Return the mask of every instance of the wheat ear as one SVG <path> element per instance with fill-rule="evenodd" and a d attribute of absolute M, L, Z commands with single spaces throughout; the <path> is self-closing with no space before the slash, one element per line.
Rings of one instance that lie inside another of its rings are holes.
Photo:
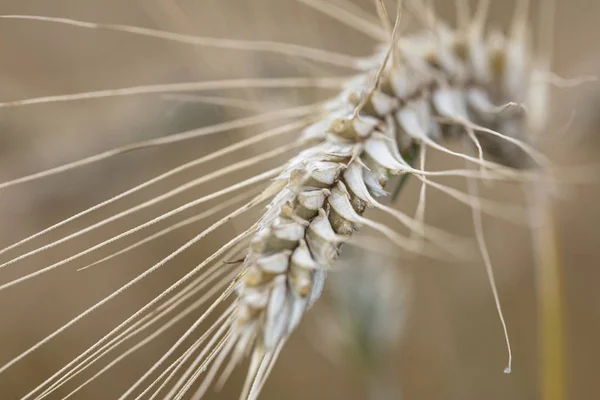
<path fill-rule="evenodd" d="M 141 328 L 144 314 L 188 281 L 187 293 L 199 282 L 189 280 L 209 263 L 220 259 L 231 249 L 250 238 L 241 263 L 234 266 L 218 286 L 230 282 L 229 286 L 183 335 L 121 398 L 129 398 L 149 379 L 217 307 L 228 298 L 236 297 L 221 318 L 191 347 L 135 398 L 142 398 L 162 380 L 152 397 L 165 390 L 176 372 L 194 358 L 180 380 L 167 392 L 166 399 L 184 398 L 204 371 L 207 377 L 191 398 L 201 398 L 228 357 L 228 362 L 219 381 L 223 382 L 237 363 L 251 353 L 250 369 L 240 398 L 256 400 L 285 343 L 309 307 L 320 297 L 326 273 L 360 225 L 376 230 L 406 251 L 424 252 L 422 243 L 402 236 L 389 227 L 362 216 L 370 206 L 406 222 L 425 239 L 422 205 L 414 220 L 405 218 L 376 199 L 388 195 L 384 187 L 394 175 L 414 175 L 426 185 L 447 190 L 445 186 L 430 181 L 427 176 L 457 175 L 485 179 L 539 179 L 539 174 L 527 175 L 512 168 L 531 164 L 547 168 L 549 162 L 526 141 L 527 111 L 537 108 L 529 103 L 537 65 L 527 41 L 526 11 L 519 7 L 509 36 L 484 32 L 488 1 L 481 0 L 473 18 L 461 7 L 459 29 L 453 29 L 437 19 L 432 9 L 411 1 L 412 10 L 426 28 L 421 35 L 399 36 L 400 5 L 393 25 L 381 0 L 375 3 L 384 28 L 376 29 L 371 22 L 360 23 L 360 30 L 386 42 L 374 56 L 361 59 L 301 47 L 267 42 L 253 43 L 191 37 L 120 25 L 96 24 L 50 17 L 7 16 L 3 18 L 33 19 L 62 23 L 84 28 L 115 30 L 197 45 L 282 53 L 361 70 L 358 75 L 345 80 L 341 93 L 314 112 L 315 121 L 302 128 L 298 139 L 272 151 L 271 157 L 304 146 L 287 164 L 181 207 L 189 207 L 274 177 L 267 189 L 183 245 L 178 250 L 11 361 L 0 368 L 0 373 L 157 269 L 225 223 L 271 198 L 266 211 L 254 225 L 232 240 L 42 384 L 22 398 L 44 398 Z M 303 80 L 245 80 L 122 89 L 0 103 L 2 107 L 166 91 L 237 87 L 340 86 L 341 78 Z M 196 137 L 267 121 L 304 116 L 313 112 L 315 105 L 274 112 L 103 153 L 69 165 L 2 184 L 0 189 L 60 172 L 132 150 Z M 479 171 L 425 171 L 425 148 L 445 152 L 481 167 Z M 74 256 L 32 274 L 0 286 L 1 290 L 53 269 L 80 256 L 176 213 L 176 209 Z M 187 164 L 2 250 L 7 252 L 71 220 L 191 166 Z M 467 137 L 479 151 L 477 157 L 451 150 L 441 144 L 455 137 Z M 93 226 L 2 264 L 6 266 L 91 230 Z M 198 179 L 200 183 L 261 161 L 257 158 L 243 161 L 213 175 Z M 301 0 L 333 17 L 336 11 L 318 0 Z M 228 152 L 277 135 L 269 132 L 233 147 Z M 423 158 L 418 169 L 411 165 L 405 158 L 417 149 Z M 461 198 L 480 212 L 484 204 L 467 195 Z M 198 355 L 194 354 L 214 331 L 214 335 Z M 134 212 L 157 201 L 153 200 L 125 212 Z M 492 154 L 500 163 L 485 159 Z M 478 228 L 479 243 L 486 245 Z M 164 304 L 176 305 L 178 301 L 171 299 Z M 341 20 L 353 20 L 348 13 Z"/>
<path fill-rule="evenodd" d="M 326 271 L 336 259 L 341 247 L 360 224 L 376 228 L 395 242 L 399 239 L 384 228 L 361 216 L 366 208 L 378 204 L 375 196 L 384 194 L 383 189 L 390 176 L 405 173 L 420 173 L 408 166 L 402 155 L 412 147 L 429 145 L 435 148 L 433 139 L 442 139 L 456 131 L 490 133 L 520 147 L 538 162 L 544 162 L 542 157 L 522 142 L 480 125 L 504 127 L 516 124 L 524 130 L 524 118 L 521 112 L 493 113 L 498 104 L 525 101 L 523 87 L 527 87 L 529 78 L 521 68 L 528 63 L 528 51 L 522 46 L 521 25 L 515 28 L 515 37 L 499 38 L 485 44 L 480 35 L 480 20 L 476 20 L 465 32 L 453 32 L 437 22 L 435 32 L 402 41 L 396 47 L 396 23 L 392 36 L 390 51 L 372 61 L 379 69 L 356 78 L 341 95 L 327 105 L 328 117 L 306 129 L 303 135 L 317 143 L 293 159 L 274 184 L 281 188 L 258 225 L 257 231 L 245 260 L 245 274 L 238 288 L 238 306 L 232 323 L 234 328 L 220 351 L 224 357 L 231 351 L 231 362 L 236 363 L 252 346 L 252 363 L 242 398 L 255 399 L 287 338 L 297 325 L 305 311 L 320 296 Z M 481 153 L 478 164 L 487 167 Z M 510 343 L 509 351 L 508 373 L 511 368 Z M 445 126 L 440 126 L 437 116 L 441 117 Z M 218 361 L 211 369 L 216 370 L 221 365 Z M 472 136 L 481 150 L 480 140 Z M 484 251 L 487 267 L 490 259 Z M 478 238 L 482 239 L 482 232 L 478 229 Z"/>

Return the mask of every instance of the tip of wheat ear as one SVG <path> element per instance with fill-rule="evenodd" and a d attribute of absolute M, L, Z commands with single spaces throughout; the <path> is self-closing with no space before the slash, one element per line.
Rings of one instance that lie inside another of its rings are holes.
<path fill-rule="evenodd" d="M 367 207 L 374 205 L 377 197 L 387 194 L 384 188 L 390 176 L 412 171 L 402 156 L 409 149 L 465 133 L 466 124 L 494 129 L 513 138 L 523 137 L 526 123 L 524 112 L 502 109 L 503 104 L 520 104 L 525 101 L 531 82 L 532 67 L 528 50 L 521 40 L 496 34 L 486 37 L 476 28 L 466 34 L 441 27 L 437 35 L 427 34 L 404 38 L 395 50 L 396 56 L 384 66 L 376 88 L 371 87 L 372 76 L 384 61 L 382 53 L 362 62 L 365 72 L 350 80 L 343 91 L 324 106 L 322 119 L 303 130 L 301 139 L 312 145 L 292 159 L 276 181 L 278 192 L 260 221 L 244 262 L 246 273 L 237 288 L 237 306 L 232 318 L 233 334 L 228 338 L 233 360 L 239 360 L 245 352 L 252 351 L 253 357 L 244 396 L 255 397 L 287 337 L 296 327 L 305 312 L 320 296 L 326 272 L 337 257 L 343 244 L 359 226 L 371 222 L 362 215 Z M 507 141 L 481 139 L 485 150 L 509 145 Z"/>

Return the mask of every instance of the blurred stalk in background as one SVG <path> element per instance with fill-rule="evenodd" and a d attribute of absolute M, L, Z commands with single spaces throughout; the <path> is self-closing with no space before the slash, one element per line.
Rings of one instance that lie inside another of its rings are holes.
<path fill-rule="evenodd" d="M 326 337 L 327 348 L 320 348 L 335 363 L 349 365 L 359 376 L 365 387 L 367 400 L 395 400 L 401 398 L 401 389 L 394 362 L 398 355 L 398 350 L 406 320 L 410 292 L 407 277 L 398 266 L 398 260 L 389 254 L 378 253 L 348 246 L 344 250 L 342 258 L 336 265 L 336 270 L 330 274 L 328 288 L 331 301 L 331 312 L 321 320 L 322 328 L 321 335 Z"/>

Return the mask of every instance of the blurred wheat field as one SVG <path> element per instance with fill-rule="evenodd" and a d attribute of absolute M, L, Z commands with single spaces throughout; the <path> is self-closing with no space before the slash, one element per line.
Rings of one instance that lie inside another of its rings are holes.
<path fill-rule="evenodd" d="M 411 299 L 401 343 L 391 358 L 390 374 L 397 379 L 404 399 L 539 399 L 539 352 L 533 259 L 529 229 L 487 216 L 485 228 L 515 357 L 513 374 L 503 375 L 506 352 L 482 262 L 448 263 L 419 258 L 400 259 L 397 266 L 411 282 Z M 148 84 L 254 77 L 334 76 L 347 71 L 278 55 L 203 48 L 108 31 L 86 30 L 44 22 L 0 20 L 0 101 Z M 0 109 L 0 182 L 129 143 L 250 115 L 248 110 L 222 107 L 163 95 L 146 95 Z M 356 55 L 370 55 L 374 43 L 365 36 L 293 0 L 150 0 L 146 1 L 8 0 L 0 2 L 0 14 L 35 14 L 132 25 L 213 37 L 284 41 Z M 171 168 L 259 131 L 259 126 L 124 155 L 103 162 L 2 191 L 0 198 L 0 248 L 5 246 Z M 213 221 L 185 228 L 150 245 L 84 272 L 75 270 L 119 248 L 111 247 L 19 286 L 0 292 L 0 363 L 9 360 L 141 272 Z M 567 186 L 557 209 L 566 298 L 568 400 L 593 399 L 599 396 L 597 360 L 600 353 L 600 295 L 598 289 L 600 249 L 600 186 L 595 182 Z M 206 240 L 72 328 L 0 376 L 0 399 L 17 399 L 155 296 L 159 291 L 213 251 L 221 243 L 241 231 L 241 222 L 224 226 Z M 329 315 L 326 298 L 307 317 L 287 344 L 261 399 L 365 399 L 368 386 L 350 357 L 333 364 L 314 344 L 328 339 L 316 326 L 319 318 Z M 591 164 L 599 162 L 600 95 L 593 84 L 555 92 L 551 126 L 560 131 L 575 110 L 573 122 L 559 140 L 549 140 L 544 147 L 559 165 Z M 600 74 L 598 46 L 600 3 L 592 0 L 558 0 L 554 70 L 561 75 Z M 70 255 L 132 225 L 216 189 L 213 182 L 136 215 L 0 271 L 0 282 L 5 282 Z M 177 339 L 168 332 L 81 391 L 75 399 L 115 399 Z M 316 101 L 329 93 L 308 89 L 237 90 L 219 94 L 248 99 L 265 111 Z M 427 222 L 447 230 L 472 237 L 470 209 L 433 192 L 427 199 Z M 233 161 L 227 158 L 179 175 L 96 213 L 93 220 L 105 217 Z M 506 202 L 522 202 L 522 193 L 513 185 L 500 185 L 482 190 L 487 197 Z M 240 367 L 221 393 L 209 393 L 208 398 L 237 399 L 245 370 Z M 492 1 L 491 21 L 503 27 L 512 15 L 513 2 Z M 414 210 L 419 186 L 410 180 L 395 207 Z M 28 250 L 92 221 L 87 217 L 27 246 Z M 437 1 L 437 11 L 450 21 L 455 17 L 453 1 Z M 430 165 L 459 168 L 463 164 L 435 154 Z M 354 1 L 372 14 L 372 1 Z M 226 176 L 219 184 L 238 181 L 240 176 Z M 256 149 L 235 157 L 255 155 Z"/>

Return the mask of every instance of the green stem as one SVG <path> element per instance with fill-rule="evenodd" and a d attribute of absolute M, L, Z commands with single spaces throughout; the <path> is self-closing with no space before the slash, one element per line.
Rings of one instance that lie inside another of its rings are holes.
<path fill-rule="evenodd" d="M 565 356 L 564 313 L 564 294 L 562 284 L 562 270 L 561 266 L 553 203 L 549 195 L 542 190 L 538 190 L 536 194 L 537 200 L 536 222 L 537 228 L 534 233 L 534 245 L 536 256 L 536 264 L 539 329 L 540 341 L 540 387 L 542 400 L 564 400 L 566 396 Z"/>
<path fill-rule="evenodd" d="M 419 145 L 414 145 L 407 150 L 405 154 L 401 154 L 406 162 L 412 167 L 419 154 Z M 399 195 L 402 189 L 406 183 L 410 174 L 405 173 L 401 177 L 392 194 L 391 201 L 395 202 Z"/>

